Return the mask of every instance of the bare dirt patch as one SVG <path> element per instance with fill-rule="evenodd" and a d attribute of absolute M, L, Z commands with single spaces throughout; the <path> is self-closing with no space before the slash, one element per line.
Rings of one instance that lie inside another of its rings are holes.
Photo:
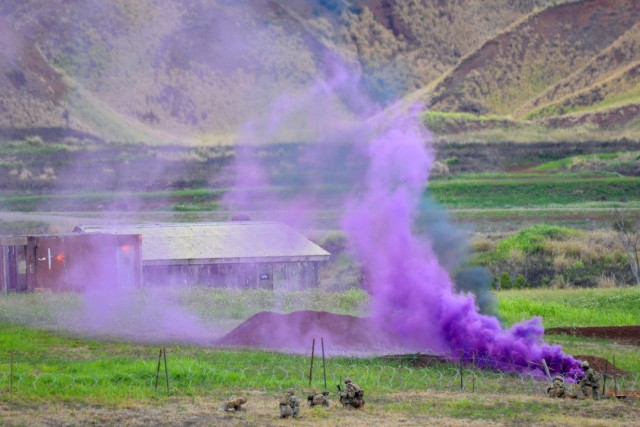
<path fill-rule="evenodd" d="M 361 426 L 413 426 L 436 425 L 454 426 L 551 425 L 555 425 L 582 426 L 603 425 L 604 419 L 618 426 L 633 426 L 640 415 L 640 408 L 635 400 L 608 399 L 596 402 L 573 400 L 554 400 L 544 396 L 488 395 L 464 393 L 446 393 L 426 391 L 403 392 L 380 396 L 370 395 L 364 410 L 349 410 L 341 407 L 336 401 L 335 395 L 330 396 L 330 408 L 311 408 L 302 404 L 300 420 L 278 419 L 278 403 L 279 395 L 255 391 L 242 392 L 247 398 L 246 410 L 238 413 L 226 413 L 218 410 L 219 406 L 233 394 L 200 397 L 160 397 L 154 402 L 135 402 L 124 405 L 105 405 L 74 403 L 53 403 L 8 401 L 0 402 L 0 422 L 5 426 L 28 425 L 32 426 L 69 425 L 84 426 L 97 425 L 140 426 L 152 425 L 279 426 L 291 425 L 302 426 L 334 426 L 338 425 Z M 296 390 L 297 396 L 304 397 L 305 391 Z"/>
<path fill-rule="evenodd" d="M 545 334 L 558 334 L 605 339 L 610 339 L 620 343 L 629 344 L 637 346 L 640 346 L 640 326 L 623 326 L 619 327 L 578 327 L 556 328 L 546 329 Z"/>

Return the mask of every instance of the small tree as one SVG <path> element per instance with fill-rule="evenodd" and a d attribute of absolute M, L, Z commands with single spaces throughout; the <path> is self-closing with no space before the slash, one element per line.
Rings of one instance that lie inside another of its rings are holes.
<path fill-rule="evenodd" d="M 523 274 L 518 274 L 513 284 L 513 287 L 519 289 L 524 289 L 529 287 L 529 285 L 526 279 Z"/>
<path fill-rule="evenodd" d="M 500 277 L 500 289 L 511 289 L 512 287 L 512 283 L 510 275 L 508 272 L 504 272 Z"/>
<path fill-rule="evenodd" d="M 622 246 L 626 253 L 629 266 L 638 286 L 640 286 L 640 258 L 639 254 L 640 244 L 640 225 L 637 220 L 629 219 L 627 214 L 624 210 L 618 209 L 613 210 L 614 220 L 614 227 Z"/>

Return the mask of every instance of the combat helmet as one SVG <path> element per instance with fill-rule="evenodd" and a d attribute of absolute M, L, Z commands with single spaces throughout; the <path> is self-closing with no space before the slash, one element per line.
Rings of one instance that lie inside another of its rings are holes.
<path fill-rule="evenodd" d="M 554 378 L 554 380 L 563 380 L 563 377 L 560 375 L 556 375 Z"/>
<path fill-rule="evenodd" d="M 345 377 L 344 379 L 344 383 L 347 384 L 352 382 L 351 378 L 349 377 Z"/>
<path fill-rule="evenodd" d="M 581 367 L 584 368 L 589 368 L 589 362 L 585 360 L 581 362 Z"/>

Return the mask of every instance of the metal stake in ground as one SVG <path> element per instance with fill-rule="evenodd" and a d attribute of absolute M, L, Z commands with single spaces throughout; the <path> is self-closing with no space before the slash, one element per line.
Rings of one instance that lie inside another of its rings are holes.
<path fill-rule="evenodd" d="M 463 378 L 463 372 L 462 357 L 463 353 L 461 350 L 459 358 L 460 376 L 460 388 L 462 392 L 463 390 L 464 385 Z"/>
<path fill-rule="evenodd" d="M 312 341 L 311 360 L 310 365 L 309 382 L 309 386 L 311 386 L 312 380 L 313 364 L 314 358 L 315 342 L 315 338 L 313 338 Z"/>
<path fill-rule="evenodd" d="M 607 374 L 608 364 L 608 360 L 605 360 L 605 367 L 603 375 L 603 384 L 602 393 L 603 397 L 606 397 L 606 386 Z"/>
<path fill-rule="evenodd" d="M 618 397 L 617 378 L 616 373 L 616 368 L 615 355 L 613 355 L 613 370 L 614 388 L 614 394 L 617 399 Z"/>
<path fill-rule="evenodd" d="M 163 348 L 164 361 L 165 369 L 165 374 L 166 382 L 167 392 L 169 395 L 169 382 L 168 369 L 166 355 L 166 350 L 167 349 Z"/>
<path fill-rule="evenodd" d="M 325 355 L 324 348 L 323 337 L 321 337 L 322 358 L 323 366 L 324 387 L 324 390 L 327 391 L 326 369 L 325 360 Z"/>
<path fill-rule="evenodd" d="M 13 351 L 11 351 L 10 354 L 10 393 L 12 393 L 13 387 Z"/>
<path fill-rule="evenodd" d="M 156 391 L 158 387 L 159 373 L 161 365 L 163 350 L 164 349 L 160 349 L 159 352 L 157 368 L 156 374 L 155 385 L 155 386 Z"/>

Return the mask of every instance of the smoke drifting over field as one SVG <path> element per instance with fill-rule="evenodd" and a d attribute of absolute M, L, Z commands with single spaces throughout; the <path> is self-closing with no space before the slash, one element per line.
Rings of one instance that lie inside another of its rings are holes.
<path fill-rule="evenodd" d="M 331 142 L 347 138 L 354 142 L 352 156 L 364 155 L 367 168 L 361 176 L 352 176 L 351 191 L 346 193 L 345 212 L 342 223 L 352 253 L 362 266 L 368 290 L 372 296 L 370 311 L 372 320 L 381 340 L 394 347 L 401 345 L 408 349 L 441 352 L 456 358 L 482 358 L 484 366 L 506 370 L 532 371 L 540 374 L 541 358 L 545 359 L 552 372 L 579 372 L 577 362 L 570 356 L 563 354 L 559 346 L 550 346 L 544 343 L 541 319 L 535 318 L 504 330 L 496 317 L 480 314 L 474 295 L 457 293 L 449 270 L 458 265 L 460 253 L 450 251 L 434 238 L 447 240 L 437 228 L 431 227 L 420 237 L 414 233 L 414 222 L 435 156 L 431 136 L 422 126 L 418 115 L 419 105 L 405 111 L 398 108 L 364 119 L 359 111 L 374 111 L 375 105 L 362 109 L 364 96 L 361 92 L 355 105 L 362 107 L 337 127 L 331 126 L 334 115 L 321 109 L 327 99 L 344 99 L 346 86 L 352 90 L 359 87 L 358 74 L 340 65 L 337 77 L 330 81 L 317 83 L 300 102 L 280 103 L 269 126 L 262 126 L 271 130 L 277 129 L 282 118 L 294 113 L 299 114 L 303 106 L 311 105 L 320 108 L 313 113 L 324 119 L 315 144 L 308 149 L 311 153 L 331 147 Z M 248 201 L 243 195 L 248 188 L 270 188 L 257 162 L 245 162 L 240 156 L 237 191 L 230 193 L 228 201 Z M 287 343 L 286 336 L 307 340 L 317 332 L 326 334 L 337 333 L 311 326 L 303 330 L 288 319 L 279 321 L 273 319 L 274 341 Z M 312 205 L 312 200 L 308 199 L 289 212 L 296 225 L 308 225 L 310 220 L 303 206 Z M 305 166 L 308 178 L 324 165 L 307 162 Z M 439 217 L 446 230 L 455 231 L 444 218 Z M 309 189 L 325 183 L 306 181 Z M 466 275 L 482 276 L 481 272 L 467 270 Z M 344 342 L 341 336 L 334 336 L 328 340 Z M 490 310 L 492 302 L 482 301 Z M 475 282 L 473 276 L 466 284 Z M 323 129 L 334 130 L 324 134 Z"/>
<path fill-rule="evenodd" d="M 536 364 L 544 357 L 552 372 L 578 372 L 578 364 L 558 347 L 544 344 L 541 320 L 536 318 L 505 329 L 495 317 L 480 313 L 479 304 L 487 314 L 495 311 L 483 273 L 466 270 L 457 276 L 462 288 L 475 292 L 479 297 L 457 292 L 452 275 L 457 270 L 464 255 L 459 237 L 444 215 L 437 215 L 422 234 L 415 233 L 415 221 L 435 156 L 431 135 L 422 126 L 418 107 L 397 106 L 381 112 L 380 104 L 364 90 L 358 70 L 324 48 L 315 53 L 319 64 L 304 69 L 296 67 L 297 59 L 290 59 L 297 73 L 288 84 L 280 84 L 281 94 L 260 117 L 252 118 L 238 133 L 235 168 L 229 171 L 235 178 L 235 184 L 223 201 L 234 213 L 255 212 L 259 219 L 283 221 L 297 228 L 314 228 L 319 207 L 345 208 L 342 226 L 348 238 L 350 250 L 363 269 L 367 289 L 372 296 L 370 309 L 371 321 L 380 332 L 377 344 L 417 350 L 443 352 L 454 358 L 481 359 L 486 366 L 505 370 L 540 371 Z M 84 312 L 69 317 L 72 327 L 85 331 L 146 339 L 166 340 L 175 338 L 205 344 L 211 331 L 196 318 L 181 308 L 176 298 L 164 290 L 150 291 L 141 295 L 117 288 L 86 291 Z M 182 57 L 176 49 L 176 67 L 197 60 L 215 71 L 211 86 L 231 73 L 243 73 L 242 66 L 259 68 L 256 76 L 267 76 L 278 53 L 287 51 L 289 47 L 270 43 L 267 53 L 260 50 L 261 45 L 250 46 L 262 33 L 246 35 L 251 25 L 242 26 L 226 25 L 219 28 L 223 40 L 200 57 Z M 255 148 L 263 144 L 276 144 L 282 141 L 310 142 L 300 152 L 296 162 L 287 166 L 283 175 L 274 175 L 262 162 Z M 274 322 L 269 329 L 283 338 L 273 342 L 290 343 L 289 337 L 297 336 L 301 341 L 321 329 L 301 331 L 286 321 Z M 176 99 L 174 123 L 202 120 L 184 104 L 175 88 L 161 97 Z M 260 85 L 254 82 L 246 85 L 246 104 L 251 104 Z M 247 64 L 236 52 L 250 52 L 266 61 Z M 150 164 L 147 171 L 149 182 L 160 180 L 164 172 Z M 325 335 L 341 333 L 339 329 L 322 331 L 327 341 L 345 342 L 344 337 Z M 132 197 L 116 202 L 135 208 L 140 201 Z M 320 77 L 312 84 L 307 69 L 317 70 Z M 72 172 L 81 180 L 83 171 L 79 164 Z M 163 110 L 149 115 L 163 117 L 169 114 Z M 97 8 L 103 3 L 89 2 L 86 7 Z M 112 72 L 121 71 L 115 61 Z M 259 23 L 261 15 L 257 10 L 255 18 Z M 140 73 L 139 79 L 142 83 L 147 77 Z M 106 214 L 104 220 L 118 220 Z"/>

